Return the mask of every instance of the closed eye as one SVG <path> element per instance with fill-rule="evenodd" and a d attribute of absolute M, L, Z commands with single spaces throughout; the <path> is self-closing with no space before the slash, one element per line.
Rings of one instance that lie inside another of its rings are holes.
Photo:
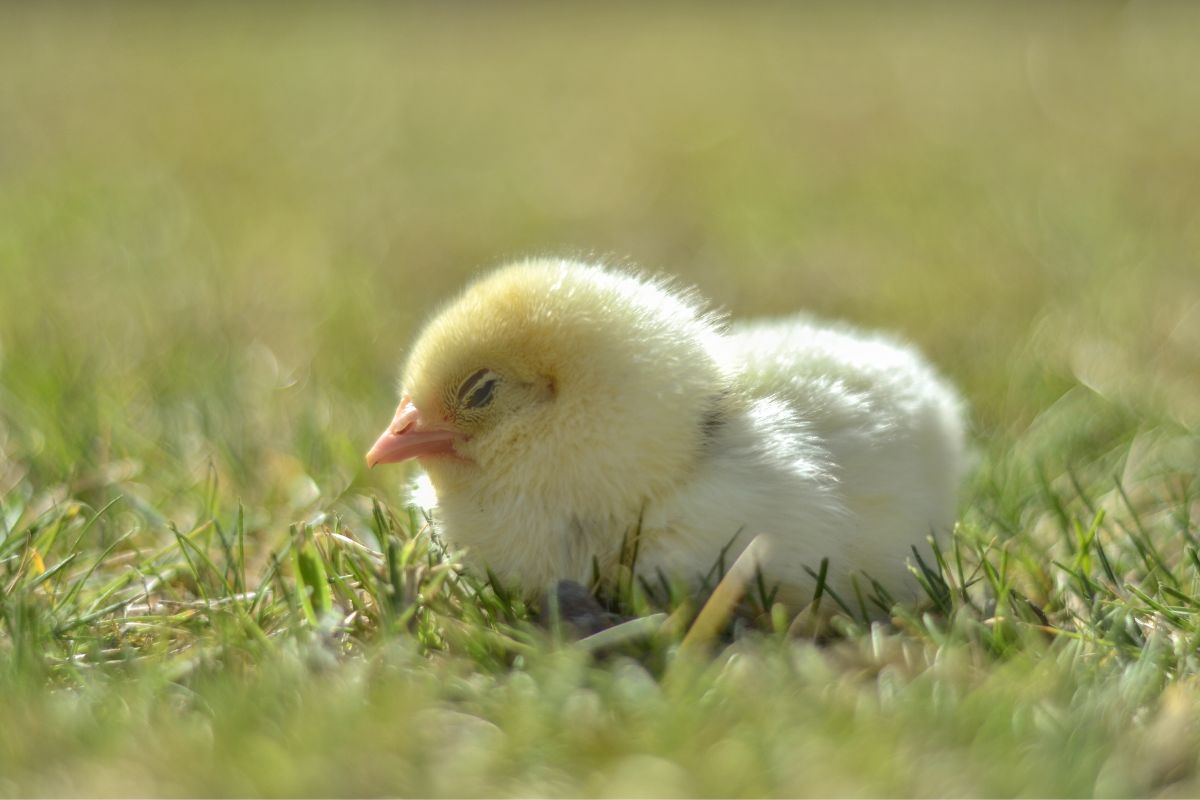
<path fill-rule="evenodd" d="M 479 409 L 490 403 L 499 380 L 499 376 L 487 369 L 480 369 L 471 375 L 462 385 L 456 395 L 462 408 L 467 409 Z"/>
<path fill-rule="evenodd" d="M 476 409 L 484 406 L 491 402 L 493 393 L 498 381 L 494 378 L 485 382 L 470 395 L 465 402 L 464 407 L 470 409 Z"/>

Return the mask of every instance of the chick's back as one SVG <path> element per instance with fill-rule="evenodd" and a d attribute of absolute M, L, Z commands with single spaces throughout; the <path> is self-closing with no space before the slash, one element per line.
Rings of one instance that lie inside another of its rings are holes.
<path fill-rule="evenodd" d="M 908 570 L 913 547 L 925 550 L 927 537 L 945 535 L 953 525 L 964 454 L 964 410 L 958 395 L 913 348 L 884 336 L 799 316 L 732 325 L 723 338 L 721 358 L 727 363 L 738 402 L 715 431 L 709 457 L 664 517 L 676 516 L 668 528 L 688 531 L 697 538 L 690 550 L 711 553 L 721 539 L 739 531 L 733 554 L 759 533 L 764 535 L 763 571 L 781 585 L 783 600 L 796 604 L 808 601 L 814 583 L 809 575 L 826 556 L 831 560 L 830 585 L 853 598 L 852 573 L 869 575 L 897 599 L 910 599 L 917 587 Z M 647 566 L 657 570 L 686 548 L 674 547 L 658 552 L 652 547 Z"/>

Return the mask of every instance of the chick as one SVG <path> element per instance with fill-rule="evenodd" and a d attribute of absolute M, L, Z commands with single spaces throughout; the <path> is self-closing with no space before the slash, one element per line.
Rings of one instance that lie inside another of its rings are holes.
<path fill-rule="evenodd" d="M 479 280 L 431 320 L 412 348 L 402 376 L 402 399 L 392 422 L 366 456 L 371 466 L 417 458 L 436 489 L 444 534 L 450 543 L 466 548 L 469 560 L 533 594 L 560 580 L 590 581 L 596 566 L 607 575 L 620 560 L 623 540 L 638 533 L 637 574 L 699 583 L 723 557 L 728 564 L 757 536 L 760 569 L 785 603 L 798 608 L 810 599 L 815 583 L 810 572 L 829 558 L 829 587 L 846 597 L 853 573 L 866 573 L 898 599 L 912 598 L 916 588 L 907 564 L 911 548 L 951 529 L 964 446 L 963 406 L 957 395 L 914 350 L 889 339 L 800 317 L 728 326 L 693 293 L 660 281 L 575 262 L 539 259 L 507 266 Z"/>

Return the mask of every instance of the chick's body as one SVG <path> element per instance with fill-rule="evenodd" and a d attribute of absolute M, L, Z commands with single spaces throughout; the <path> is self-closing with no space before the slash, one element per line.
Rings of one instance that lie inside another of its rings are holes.
<path fill-rule="evenodd" d="M 637 573 L 699 582 L 723 556 L 728 564 L 756 537 L 761 537 L 760 568 L 793 607 L 808 601 L 815 583 L 807 571 L 830 559 L 830 587 L 845 592 L 852 573 L 863 571 L 901 599 L 915 589 L 905 562 L 913 547 L 951 527 L 963 445 L 962 409 L 956 395 L 913 350 L 886 339 L 798 318 L 729 327 L 703 311 L 694 295 L 634 276 L 570 262 L 539 260 L 506 267 L 476 283 L 429 324 L 412 351 L 403 377 L 404 404 L 373 454 L 391 437 L 395 453 L 374 460 L 400 460 L 405 437 L 443 435 L 453 444 L 441 454 L 420 459 L 437 492 L 444 536 L 467 549 L 469 560 L 534 593 L 559 580 L 589 581 L 597 565 L 604 574 L 618 562 L 623 541 L 638 532 Z"/>
<path fill-rule="evenodd" d="M 910 597 L 917 587 L 907 569 L 913 545 L 924 551 L 927 536 L 944 534 L 952 528 L 963 452 L 962 409 L 956 394 L 910 349 L 890 340 L 797 317 L 734 327 L 720 343 L 732 368 L 735 408 L 713 432 L 708 458 L 683 492 L 648 520 L 651 528 L 671 529 L 679 543 L 647 536 L 643 568 L 688 573 L 711 566 L 713 550 L 726 544 L 731 526 L 741 531 L 740 546 L 756 534 L 766 534 L 766 550 L 761 565 L 767 577 L 780 585 L 782 598 L 796 605 L 809 599 L 814 583 L 808 570 L 817 571 L 823 557 L 830 560 L 830 586 L 849 601 L 849 575 L 857 571 L 879 582 L 897 599 Z M 872 585 L 864 579 L 860 585 L 869 593 Z"/>

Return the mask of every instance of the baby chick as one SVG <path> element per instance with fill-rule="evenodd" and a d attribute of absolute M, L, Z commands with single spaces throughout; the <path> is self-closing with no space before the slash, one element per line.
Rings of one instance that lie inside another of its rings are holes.
<path fill-rule="evenodd" d="M 809 601 L 816 583 L 809 572 L 829 558 L 828 586 L 852 599 L 851 574 L 863 571 L 898 599 L 912 597 L 916 588 L 906 562 L 912 548 L 951 528 L 964 446 L 963 407 L 957 395 L 914 350 L 884 337 L 799 317 L 731 326 L 704 310 L 698 296 L 666 283 L 582 263 L 539 259 L 509 265 L 476 282 L 431 321 L 414 344 L 402 376 L 402 399 L 392 422 L 366 456 L 371 466 L 417 458 L 436 489 L 445 537 L 502 578 L 535 594 L 560 580 L 590 581 L 596 564 L 603 575 L 618 563 L 623 540 L 639 531 L 636 571 L 657 582 L 659 574 L 695 583 L 709 575 L 723 554 L 728 564 L 757 536 L 760 568 L 784 602 L 796 608 Z"/>

